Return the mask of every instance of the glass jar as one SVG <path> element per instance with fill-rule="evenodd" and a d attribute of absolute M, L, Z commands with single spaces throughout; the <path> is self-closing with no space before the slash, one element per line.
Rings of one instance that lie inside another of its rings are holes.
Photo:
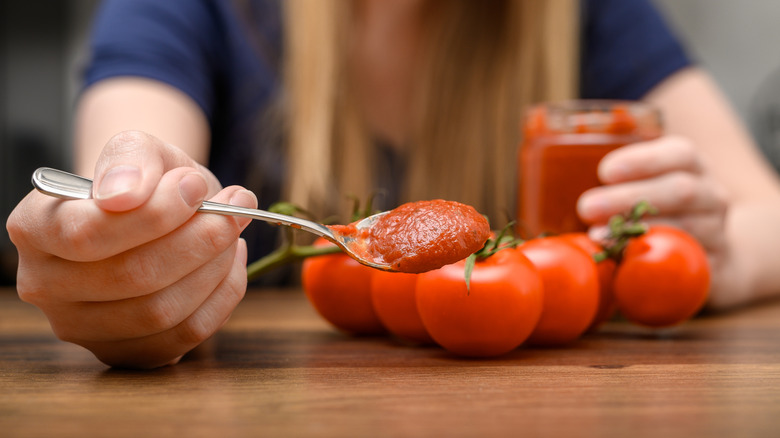
<path fill-rule="evenodd" d="M 597 174 L 598 163 L 605 154 L 623 145 L 658 138 L 662 133 L 661 114 L 656 108 L 646 103 L 629 101 L 587 100 L 544 103 L 531 107 L 526 113 L 523 123 L 523 140 L 519 154 L 518 221 L 518 230 L 521 236 L 529 238 L 546 233 L 556 234 L 586 230 L 586 225 L 580 221 L 576 211 L 577 200 L 583 192 L 600 184 Z"/>

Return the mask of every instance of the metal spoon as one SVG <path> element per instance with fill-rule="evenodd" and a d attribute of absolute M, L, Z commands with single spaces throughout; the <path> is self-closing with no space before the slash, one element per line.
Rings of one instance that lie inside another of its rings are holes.
<path fill-rule="evenodd" d="M 352 258 L 367 266 L 386 271 L 395 271 L 390 264 L 378 263 L 358 255 L 356 250 L 365 244 L 359 239 L 352 235 L 343 235 L 321 224 L 307 220 L 257 209 L 253 209 L 208 201 L 204 201 L 198 211 L 225 215 L 238 216 L 262 220 L 273 224 L 287 226 L 306 231 L 325 238 L 338 246 Z M 67 200 L 88 199 L 92 198 L 92 180 L 57 169 L 42 167 L 33 172 L 32 183 L 37 190 L 47 195 Z M 369 228 L 383 213 L 379 213 L 359 221 L 356 225 L 358 231 Z"/>

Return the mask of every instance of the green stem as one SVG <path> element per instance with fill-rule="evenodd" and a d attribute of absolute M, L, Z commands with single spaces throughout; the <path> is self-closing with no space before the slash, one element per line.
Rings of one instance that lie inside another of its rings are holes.
<path fill-rule="evenodd" d="M 640 221 L 648 215 L 658 214 L 658 210 L 646 201 L 639 201 L 628 214 L 613 216 L 610 220 L 608 225 L 610 234 L 609 237 L 610 243 L 606 245 L 604 251 L 595 257 L 598 262 L 607 258 L 611 258 L 620 263 L 623 251 L 631 239 L 642 235 L 647 232 L 648 228 L 646 224 Z"/>
<path fill-rule="evenodd" d="M 247 275 L 248 281 L 252 281 L 269 271 L 288 264 L 299 262 L 306 258 L 343 252 L 340 248 L 334 245 L 321 246 L 305 245 L 294 245 L 295 229 L 291 227 L 285 227 L 283 244 L 277 249 L 263 257 L 253 262 L 247 266 Z M 269 207 L 269 211 L 292 216 L 302 215 L 312 220 L 316 220 L 312 213 L 294 204 L 282 201 L 274 204 Z M 356 202 L 355 208 L 357 212 L 358 204 L 356 200 Z"/>
<path fill-rule="evenodd" d="M 479 260 L 483 260 L 491 256 L 504 249 L 516 247 L 524 242 L 524 240 L 513 236 L 511 232 L 514 222 L 510 222 L 503 228 L 495 238 L 489 238 L 481 249 L 467 257 L 465 264 L 464 273 L 465 281 L 467 289 L 467 294 L 470 294 L 470 282 L 472 273 L 476 263 Z"/>
<path fill-rule="evenodd" d="M 306 258 L 337 253 L 342 252 L 340 248 L 334 245 L 322 246 L 305 246 L 286 244 L 247 266 L 247 276 L 249 281 L 256 279 L 267 272 L 282 266 L 300 261 Z"/>

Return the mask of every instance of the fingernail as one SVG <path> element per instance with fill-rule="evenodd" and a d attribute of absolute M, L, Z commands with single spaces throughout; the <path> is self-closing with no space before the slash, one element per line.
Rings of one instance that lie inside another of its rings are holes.
<path fill-rule="evenodd" d="M 125 165 L 121 165 L 111 169 L 105 174 L 101 180 L 95 195 L 97 199 L 108 199 L 131 191 L 137 187 L 141 181 L 141 172 L 139 168 L 135 166 Z"/>
<path fill-rule="evenodd" d="M 236 206 L 251 208 L 257 208 L 257 199 L 255 195 L 251 191 L 245 190 L 238 190 L 232 195 L 230 199 L 229 204 Z"/>
<path fill-rule="evenodd" d="M 181 196 L 186 203 L 191 206 L 200 205 L 205 198 L 207 191 L 207 186 L 205 178 L 200 173 L 188 173 L 179 181 L 179 191 Z"/>

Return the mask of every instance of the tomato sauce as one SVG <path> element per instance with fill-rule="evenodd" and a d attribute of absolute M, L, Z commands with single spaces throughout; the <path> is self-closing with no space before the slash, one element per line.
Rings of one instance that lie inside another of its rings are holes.
<path fill-rule="evenodd" d="M 557 104 L 544 104 L 533 108 L 528 112 L 524 125 L 524 138 L 519 158 L 518 216 L 521 230 L 528 238 L 544 233 L 560 233 L 585 231 L 587 227 L 580 220 L 576 212 L 577 200 L 583 192 L 600 184 L 597 174 L 597 166 L 604 155 L 613 150 L 626 144 L 653 139 L 661 135 L 660 118 L 655 108 L 636 102 L 577 101 Z"/>
<path fill-rule="evenodd" d="M 480 249 L 488 239 L 490 232 L 489 221 L 471 206 L 451 201 L 439 200 L 431 200 L 406 203 L 378 218 L 372 226 L 363 230 L 358 230 L 355 224 L 330 226 L 334 231 L 347 235 L 354 235 L 366 241 L 365 247 L 359 250 L 359 255 L 379 264 L 388 264 L 396 271 L 410 273 L 418 273 L 436 269 L 463 259 Z"/>

